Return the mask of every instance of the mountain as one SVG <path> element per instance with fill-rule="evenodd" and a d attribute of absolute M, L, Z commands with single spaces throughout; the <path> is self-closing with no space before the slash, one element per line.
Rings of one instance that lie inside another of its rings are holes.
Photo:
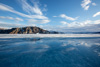
<path fill-rule="evenodd" d="M 0 28 L 0 30 L 6 30 L 4 28 Z"/>
<path fill-rule="evenodd" d="M 40 28 L 38 27 L 21 27 L 23 28 L 18 28 L 6 29 L 1 29 L 0 27 L 0 34 L 39 34 L 37 33 L 44 34 L 53 34 L 51 33 L 55 34 L 53 33 L 59 33 L 54 31 L 55 32 L 51 32 Z"/>
<path fill-rule="evenodd" d="M 100 34 L 100 32 L 65 32 L 65 34 Z"/>

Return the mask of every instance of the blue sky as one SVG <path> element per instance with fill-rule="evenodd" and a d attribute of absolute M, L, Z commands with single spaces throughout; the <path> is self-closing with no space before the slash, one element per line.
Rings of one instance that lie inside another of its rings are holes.
<path fill-rule="evenodd" d="M 100 0 L 0 0 L 0 28 L 8 28 L 17 27 L 32 26 L 36 26 L 40 27 L 44 29 L 51 30 L 59 31 L 70 32 L 83 32 L 85 31 L 90 32 L 88 31 L 93 32 L 95 32 L 100 31 Z"/>

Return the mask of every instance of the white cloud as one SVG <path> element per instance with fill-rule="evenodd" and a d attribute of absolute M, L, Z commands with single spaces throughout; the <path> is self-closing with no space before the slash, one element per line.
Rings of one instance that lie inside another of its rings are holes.
<path fill-rule="evenodd" d="M 0 21 L 0 28 L 6 28 L 19 27 L 23 27 L 28 25 L 26 25 L 15 23 L 9 23 Z"/>
<path fill-rule="evenodd" d="M 21 3 L 23 10 L 30 14 L 34 14 L 34 13 L 39 15 L 43 15 L 43 14 L 41 10 L 38 5 L 38 2 L 33 1 L 35 0 L 32 1 L 32 5 L 31 5 L 26 1 L 28 0 L 20 0 L 19 3 Z"/>
<path fill-rule="evenodd" d="M 66 14 L 61 14 L 60 16 L 61 18 L 65 18 L 67 20 L 71 20 L 72 21 L 77 20 L 78 17 L 74 18 L 64 15 Z"/>
<path fill-rule="evenodd" d="M 69 24 L 67 22 L 63 21 L 60 22 L 64 25 Z"/>
<path fill-rule="evenodd" d="M 2 4 L 0 4 L 0 10 L 7 11 L 17 14 L 23 17 L 31 18 L 42 19 L 49 19 L 47 17 L 40 15 L 27 15 L 14 10 L 12 7 Z"/>
<path fill-rule="evenodd" d="M 90 6 L 87 6 L 83 9 L 88 10 Z"/>
<path fill-rule="evenodd" d="M 35 23 L 41 23 L 42 24 L 50 22 L 50 20 L 38 20 L 32 19 L 28 19 L 28 22 Z"/>
<path fill-rule="evenodd" d="M 92 3 L 93 6 L 96 6 L 96 3 Z"/>
<path fill-rule="evenodd" d="M 96 3 L 92 2 L 92 0 L 83 0 L 81 4 L 82 8 L 84 8 L 84 10 L 88 10 L 90 6 L 90 4 L 93 4 L 91 5 L 96 6 Z"/>
<path fill-rule="evenodd" d="M 14 9 L 11 7 L 4 4 L 0 3 L 0 10 L 13 12 Z"/>
<path fill-rule="evenodd" d="M 0 16 L 1 19 L 6 19 L 18 21 L 25 21 L 22 19 L 17 17 L 17 18 L 10 17 Z"/>
<path fill-rule="evenodd" d="M 100 15 L 100 12 L 98 12 L 92 16 L 95 17 L 99 15 Z"/>
<path fill-rule="evenodd" d="M 18 21 L 23 21 L 23 19 L 17 17 L 17 18 L 14 19 Z"/>
<path fill-rule="evenodd" d="M 0 21 L 0 28 L 10 28 L 21 27 L 32 26 L 36 26 L 36 24 L 31 23 L 33 24 L 27 24 L 15 23 L 11 23 Z"/>
<path fill-rule="evenodd" d="M 95 24 L 100 24 L 100 20 L 90 21 L 92 20 L 85 20 L 87 21 L 79 22 L 73 22 L 69 23 L 65 21 L 62 21 L 60 22 L 68 27 L 82 27 L 89 26 Z"/>
<path fill-rule="evenodd" d="M 85 9 L 83 10 L 88 10 L 90 6 L 89 4 L 91 3 L 91 0 L 83 0 L 81 5 L 82 7 L 83 8 Z"/>
<path fill-rule="evenodd" d="M 53 30 L 54 31 L 67 32 L 99 32 L 100 30 L 100 25 L 99 21 L 96 23 L 97 20 L 91 21 L 93 20 L 87 20 L 85 21 L 79 22 L 75 22 L 69 23 L 65 22 L 68 24 L 62 25 L 64 24 L 60 25 L 62 24 L 58 25 L 54 26 L 56 25 L 52 25 L 48 24 L 42 26 L 44 27 L 41 28 L 52 31 Z M 98 24 L 97 25 L 97 23 L 98 23 Z M 85 25 L 82 25 L 83 24 Z"/>
<path fill-rule="evenodd" d="M 21 16 L 24 17 L 31 19 L 40 19 L 38 20 L 42 19 L 40 20 L 46 20 L 51 21 L 48 19 L 49 18 L 43 15 L 39 15 L 37 11 L 37 14 L 30 15 L 24 14 L 15 10 L 11 7 L 7 5 L 1 4 L 0 2 L 0 10 L 11 12 Z M 37 9 L 38 11 L 38 8 Z M 18 19 L 18 18 L 17 17 L 17 19 Z"/>
<path fill-rule="evenodd" d="M 93 22 L 96 24 L 100 24 L 100 20 L 97 20 Z"/>

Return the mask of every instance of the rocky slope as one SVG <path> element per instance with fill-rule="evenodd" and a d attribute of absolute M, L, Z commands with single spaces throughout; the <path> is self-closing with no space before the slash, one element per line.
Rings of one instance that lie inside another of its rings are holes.
<path fill-rule="evenodd" d="M 50 34 L 50 32 L 46 30 L 42 29 L 38 27 L 23 27 L 21 28 L 14 28 L 10 29 L 0 30 L 0 34 L 38 34 L 36 33 L 45 34 Z M 56 33 L 57 33 L 57 32 L 56 31 Z"/>

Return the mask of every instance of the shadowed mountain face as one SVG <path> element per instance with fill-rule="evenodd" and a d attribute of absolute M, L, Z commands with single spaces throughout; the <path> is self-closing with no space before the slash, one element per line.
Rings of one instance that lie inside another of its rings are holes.
<path fill-rule="evenodd" d="M 4 28 L 0 28 L 0 30 L 6 30 Z"/>
<path fill-rule="evenodd" d="M 38 27 L 24 27 L 22 28 L 15 28 L 3 30 L 0 30 L 0 34 L 34 34 L 38 33 L 45 34 L 49 34 L 50 32 L 46 30 L 42 29 Z"/>

